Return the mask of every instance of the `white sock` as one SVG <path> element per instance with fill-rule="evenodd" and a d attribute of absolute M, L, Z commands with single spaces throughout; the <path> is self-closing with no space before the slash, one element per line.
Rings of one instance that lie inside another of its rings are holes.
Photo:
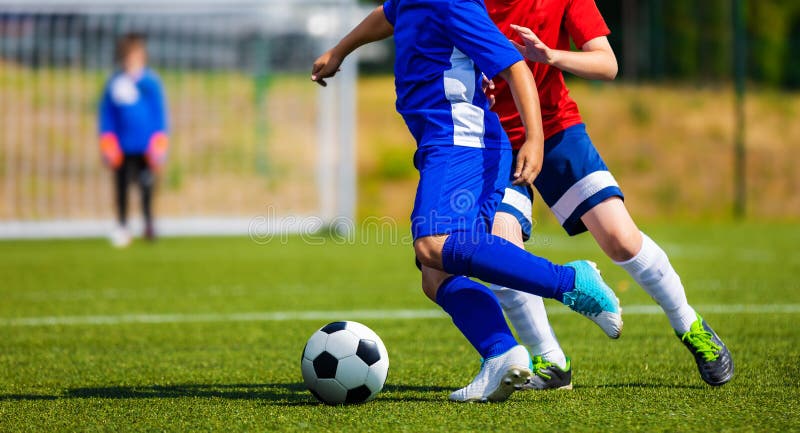
<path fill-rule="evenodd" d="M 506 315 L 518 334 L 522 343 L 528 347 L 532 355 L 540 355 L 547 361 L 555 364 L 562 368 L 566 368 L 566 357 L 556 338 L 553 330 L 549 323 L 542 297 L 491 284 L 491 288 L 497 296 Z"/>
<path fill-rule="evenodd" d="M 666 314 L 672 327 L 681 335 L 690 329 L 692 323 L 697 320 L 697 315 L 693 308 L 688 304 L 684 288 L 678 275 L 673 268 L 665 252 L 652 240 L 646 234 L 642 233 L 643 242 L 640 252 L 630 260 L 615 263 L 627 271 L 631 276 L 662 308 Z"/>

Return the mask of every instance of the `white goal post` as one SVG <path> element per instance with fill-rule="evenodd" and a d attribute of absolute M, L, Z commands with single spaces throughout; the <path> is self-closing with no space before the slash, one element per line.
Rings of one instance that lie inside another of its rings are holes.
<path fill-rule="evenodd" d="M 198 1 L 182 0 L 25 0 L 0 0 L 0 238 L 92 237 L 106 235 L 114 224 L 111 175 L 101 162 L 97 140 L 97 103 L 103 83 L 112 71 L 115 38 L 132 31 L 146 34 L 151 67 L 160 75 L 168 99 L 171 147 L 169 157 L 158 183 L 155 206 L 158 233 L 165 235 L 248 234 L 265 237 L 275 233 L 312 231 L 331 224 L 342 230 L 351 227 L 356 207 L 355 126 L 356 58 L 350 58 L 326 89 L 309 82 L 311 61 L 369 12 L 351 0 Z M 141 227 L 136 189 L 132 185 L 129 203 L 133 230 Z"/>

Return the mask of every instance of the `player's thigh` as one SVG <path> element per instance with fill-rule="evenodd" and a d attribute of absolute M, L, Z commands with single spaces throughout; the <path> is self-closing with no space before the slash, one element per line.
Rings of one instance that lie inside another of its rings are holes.
<path fill-rule="evenodd" d="M 143 156 L 137 156 L 135 163 L 135 177 L 141 188 L 152 188 L 155 183 L 155 175 L 147 161 L 147 159 Z"/>
<path fill-rule="evenodd" d="M 510 214 L 505 212 L 498 212 L 495 217 L 492 232 L 493 234 L 509 241 L 515 245 L 520 247 L 524 247 L 524 243 L 522 233 L 522 228 L 516 216 Z"/>
<path fill-rule="evenodd" d="M 622 200 L 618 197 L 611 197 L 592 208 L 583 215 L 582 220 L 599 245 L 609 257 L 616 261 L 625 261 L 635 256 L 641 248 L 642 240 L 641 234 Z"/>
<path fill-rule="evenodd" d="M 611 197 L 624 198 L 621 189 L 589 138 L 584 125 L 580 124 L 571 127 L 547 139 L 542 170 L 534 183 L 542 197 L 567 233 L 572 236 L 588 230 L 581 217 L 588 211 Z"/>
<path fill-rule="evenodd" d="M 129 182 L 130 182 L 133 171 L 132 166 L 132 157 L 128 155 L 124 155 L 121 164 L 114 170 L 113 175 L 114 181 L 116 185 L 118 191 L 124 191 L 127 187 Z"/>

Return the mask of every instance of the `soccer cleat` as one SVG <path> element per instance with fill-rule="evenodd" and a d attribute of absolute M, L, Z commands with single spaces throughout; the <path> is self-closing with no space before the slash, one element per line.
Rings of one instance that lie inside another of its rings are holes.
<path fill-rule="evenodd" d="M 130 245 L 132 239 L 129 233 L 125 227 L 119 226 L 112 231 L 110 235 L 110 241 L 112 245 L 116 248 L 124 248 Z"/>
<path fill-rule="evenodd" d="M 588 261 L 574 261 L 564 265 L 576 270 L 574 290 L 564 293 L 562 302 L 573 310 L 585 316 L 597 324 L 609 337 L 614 339 L 619 338 L 623 325 L 619 300 L 611 289 L 602 279 L 595 263 Z"/>
<path fill-rule="evenodd" d="M 720 386 L 730 381 L 734 373 L 734 363 L 731 354 L 725 345 L 713 330 L 699 314 L 696 321 L 692 323 L 690 330 L 682 335 L 676 334 L 694 356 L 700 375 L 705 382 L 713 386 Z"/>
<path fill-rule="evenodd" d="M 530 365 L 531 359 L 525 346 L 517 345 L 501 355 L 484 360 L 479 373 L 469 385 L 452 393 L 449 397 L 450 401 L 461 402 L 501 402 L 507 400 L 514 391 L 521 388 L 529 379 L 531 375 Z"/>
<path fill-rule="evenodd" d="M 566 367 L 564 370 L 554 363 L 545 360 L 540 356 L 533 356 L 533 361 L 532 375 L 528 383 L 522 386 L 522 390 L 571 389 L 573 388 L 571 381 L 572 372 L 570 359 L 566 357 Z"/>

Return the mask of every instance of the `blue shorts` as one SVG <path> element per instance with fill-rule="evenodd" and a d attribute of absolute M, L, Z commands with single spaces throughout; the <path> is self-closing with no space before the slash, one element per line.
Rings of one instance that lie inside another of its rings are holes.
<path fill-rule="evenodd" d="M 501 201 L 509 179 L 512 158 L 510 149 L 490 149 L 459 146 L 426 146 L 418 149 L 414 157 L 414 165 L 421 174 L 411 218 L 412 233 L 415 240 L 425 236 L 450 234 L 456 232 L 471 231 L 490 232 L 495 213 Z"/>
<path fill-rule="evenodd" d="M 625 198 L 622 191 L 595 148 L 588 135 L 584 124 L 578 124 L 558 133 L 545 141 L 543 169 L 535 180 L 534 185 L 561 225 L 569 235 L 577 235 L 587 230 L 581 219 L 584 214 L 598 204 L 611 197 Z M 532 224 L 531 213 L 532 191 L 523 186 L 510 186 L 506 191 L 505 196 L 498 210 L 516 216 L 522 226 L 524 239 L 529 239 Z"/>

